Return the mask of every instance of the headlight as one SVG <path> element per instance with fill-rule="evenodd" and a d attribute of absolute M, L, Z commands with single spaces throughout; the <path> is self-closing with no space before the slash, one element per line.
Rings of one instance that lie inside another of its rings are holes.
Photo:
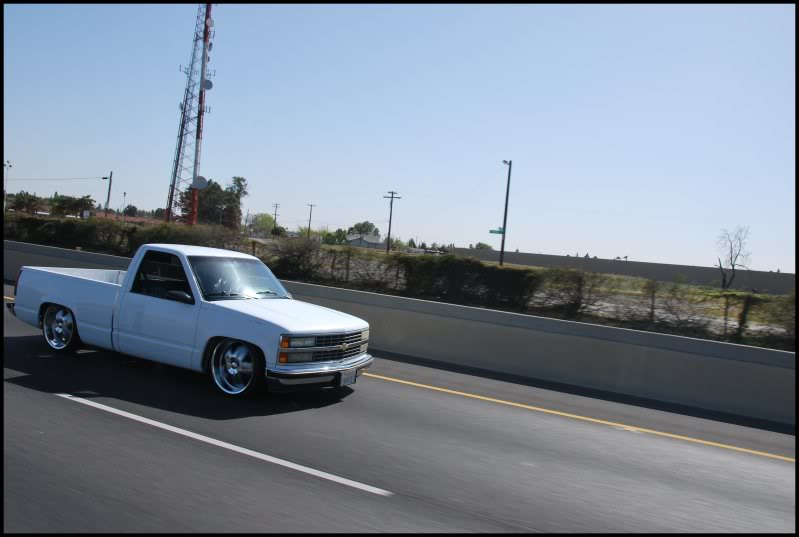
<path fill-rule="evenodd" d="M 299 337 L 301 338 L 291 337 L 290 340 L 290 345 L 292 348 L 297 347 L 313 347 L 315 344 L 316 337 Z"/>
<path fill-rule="evenodd" d="M 311 347 L 315 346 L 316 337 L 289 337 L 283 336 L 281 339 L 281 348 L 286 348 Z"/>
<path fill-rule="evenodd" d="M 362 332 L 362 336 L 361 339 L 364 340 L 368 340 L 370 332 L 369 329 L 366 329 L 366 330 Z"/>

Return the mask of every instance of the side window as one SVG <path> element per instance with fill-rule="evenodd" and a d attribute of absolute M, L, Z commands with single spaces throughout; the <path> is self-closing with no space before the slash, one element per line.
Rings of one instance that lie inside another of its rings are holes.
<path fill-rule="evenodd" d="M 179 259 L 176 255 L 157 251 L 148 251 L 145 255 L 137 272 L 131 290 L 132 292 L 169 300 L 168 291 L 183 291 L 192 296 L 191 288 Z"/>

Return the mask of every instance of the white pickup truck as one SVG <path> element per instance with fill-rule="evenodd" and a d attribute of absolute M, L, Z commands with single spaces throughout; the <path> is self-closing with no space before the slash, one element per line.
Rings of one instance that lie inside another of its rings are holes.
<path fill-rule="evenodd" d="M 46 342 L 56 352 L 71 352 L 83 344 L 119 352 L 208 374 L 217 388 L 229 396 L 242 397 L 254 392 L 263 384 L 287 386 L 310 385 L 321 387 L 350 385 L 374 361 L 368 353 L 369 323 L 351 315 L 293 299 L 265 264 L 255 257 L 227 250 L 171 244 L 147 244 L 139 248 L 127 271 L 23 266 L 14 285 L 15 301 L 7 307 L 20 320 L 41 328 Z"/>

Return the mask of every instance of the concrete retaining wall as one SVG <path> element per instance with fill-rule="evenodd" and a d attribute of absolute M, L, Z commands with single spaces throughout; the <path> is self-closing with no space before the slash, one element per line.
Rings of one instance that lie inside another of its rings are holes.
<path fill-rule="evenodd" d="M 674 282 L 683 277 L 687 283 L 716 287 L 720 287 L 721 278 L 719 269 L 714 267 L 691 266 L 683 265 L 563 256 L 505 251 L 504 263 L 532 266 L 575 268 L 591 272 L 647 278 L 665 282 Z M 750 291 L 754 288 L 763 293 L 776 294 L 788 294 L 795 286 L 795 274 L 758 271 L 738 270 L 733 285 L 734 289 Z M 459 248 L 455 248 L 452 253 L 456 255 L 471 257 L 485 261 L 499 262 L 499 252 L 495 251 Z"/>
<path fill-rule="evenodd" d="M 795 353 L 523 315 L 294 282 L 283 282 L 295 298 L 346 312 L 365 319 L 370 323 L 373 349 L 596 389 L 795 425 Z M 4 241 L 4 276 L 13 279 L 21 264 L 48 266 L 81 266 L 99 268 L 127 268 L 127 259 Z"/>

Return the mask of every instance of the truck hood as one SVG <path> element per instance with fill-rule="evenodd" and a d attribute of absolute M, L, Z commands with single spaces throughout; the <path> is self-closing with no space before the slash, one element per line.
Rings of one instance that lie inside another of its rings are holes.
<path fill-rule="evenodd" d="M 351 315 L 324 307 L 293 299 L 274 298 L 274 299 L 230 300 L 214 301 L 210 307 L 217 307 L 239 312 L 252 318 L 257 322 L 264 324 L 273 324 L 283 329 L 286 333 L 301 334 L 330 333 L 363 330 L 368 328 L 368 322 Z"/>

